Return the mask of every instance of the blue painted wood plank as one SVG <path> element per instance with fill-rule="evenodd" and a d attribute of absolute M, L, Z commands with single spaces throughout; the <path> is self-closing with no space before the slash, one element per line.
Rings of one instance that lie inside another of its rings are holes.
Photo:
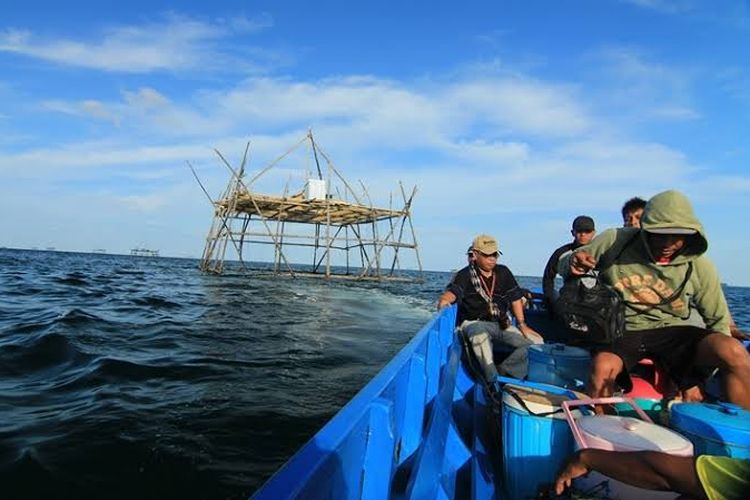
<path fill-rule="evenodd" d="M 428 404 L 438 393 L 440 378 L 440 370 L 443 358 L 442 354 L 445 350 L 441 345 L 439 335 L 439 331 L 435 330 L 431 330 L 427 337 L 427 351 L 425 365 L 427 379 L 427 383 L 425 399 Z"/>
<path fill-rule="evenodd" d="M 438 491 L 440 478 L 445 458 L 446 445 L 451 419 L 451 411 L 455 379 L 461 355 L 460 345 L 456 343 L 450 348 L 448 361 L 444 367 L 440 377 L 442 381 L 440 391 L 434 402 L 426 437 L 417 455 L 413 474 L 409 481 L 406 498 L 417 499 L 435 498 Z"/>
<path fill-rule="evenodd" d="M 362 500 L 380 500 L 389 497 L 390 485 L 394 468 L 394 453 L 395 441 L 392 429 L 392 422 L 393 402 L 382 398 L 376 398 L 370 408 L 369 430 L 366 453 L 363 465 Z"/>
<path fill-rule="evenodd" d="M 492 417 L 484 391 L 483 386 L 476 384 L 473 393 L 473 430 L 474 428 L 471 467 L 471 481 L 472 487 L 471 496 L 473 500 L 492 498 L 499 498 L 495 485 L 495 471 L 492 465 L 492 459 L 487 447 L 493 444 L 489 442 L 491 437 L 488 431 L 488 419 Z"/>
<path fill-rule="evenodd" d="M 402 414 L 396 416 L 400 419 L 399 454 L 396 464 L 401 464 L 415 452 L 422 440 L 422 435 L 424 424 L 423 420 L 425 409 L 426 379 L 424 359 L 420 355 L 415 355 L 406 366 L 406 380 L 400 384 L 397 393 L 396 405 Z"/>

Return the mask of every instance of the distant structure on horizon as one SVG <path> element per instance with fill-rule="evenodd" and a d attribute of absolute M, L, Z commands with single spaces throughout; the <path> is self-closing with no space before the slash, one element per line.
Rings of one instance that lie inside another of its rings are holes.
<path fill-rule="evenodd" d="M 159 257 L 159 250 L 156 250 L 144 248 L 133 248 L 130 252 L 131 257 L 132 256 Z"/>
<path fill-rule="evenodd" d="M 219 274 L 223 271 L 226 250 L 230 242 L 236 251 L 243 269 L 247 270 L 242 251 L 251 244 L 274 246 L 273 273 L 278 274 L 383 281 L 417 281 L 422 279 L 422 267 L 415 233 L 411 218 L 411 206 L 417 191 L 416 185 L 408 196 L 399 182 L 403 207 L 394 209 L 392 194 L 389 208 L 374 207 L 365 185 L 360 181 L 362 193 L 356 193 L 315 141 L 311 130 L 299 142 L 248 180 L 244 179 L 246 162 L 250 144 L 247 145 L 239 168 L 232 167 L 219 150 L 214 151 L 231 173 L 231 177 L 221 197 L 214 201 L 204 187 L 192 166 L 188 163 L 196 179 L 214 207 L 213 222 L 207 236 L 200 267 L 204 272 Z M 306 148 L 306 164 L 315 167 L 318 176 L 309 178 L 298 192 L 290 195 L 288 183 L 282 195 L 261 194 L 253 191 L 254 184 L 284 159 L 290 160 L 289 154 Z M 293 268 L 285 251 L 286 247 L 306 247 L 311 250 L 311 266 Z M 413 252 L 419 272 L 404 274 L 401 266 L 405 251 Z M 341 265 L 332 265 L 332 255 L 336 251 Z M 321 157 L 324 161 L 325 177 L 321 166 Z"/>

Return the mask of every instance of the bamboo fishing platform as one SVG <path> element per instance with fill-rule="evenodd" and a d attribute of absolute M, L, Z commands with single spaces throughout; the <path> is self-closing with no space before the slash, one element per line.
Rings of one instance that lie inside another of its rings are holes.
<path fill-rule="evenodd" d="M 202 272 L 222 274 L 228 247 L 234 250 L 242 268 L 249 271 L 249 255 L 257 245 L 273 245 L 272 273 L 298 277 L 303 276 L 375 281 L 420 281 L 423 272 L 415 233 L 411 218 L 411 206 L 417 191 L 416 185 L 408 195 L 399 181 L 402 207 L 393 209 L 393 194 L 388 208 L 374 206 L 365 185 L 360 181 L 362 192 L 358 194 L 336 168 L 314 138 L 311 130 L 298 143 L 249 179 L 244 177 L 250 143 L 246 145 L 241 164 L 235 169 L 217 149 L 216 154 L 231 174 L 228 184 L 217 201 L 212 199 L 198 177 L 193 166 L 188 163 L 202 189 L 213 205 L 214 214 L 200 263 Z M 300 189 L 291 194 L 288 183 L 280 195 L 258 193 L 253 189 L 257 182 L 292 153 L 301 149 L 315 167 L 317 175 L 309 175 Z M 303 246 L 309 253 L 305 263 L 291 261 L 288 249 Z M 410 271 L 402 267 L 407 251 L 414 260 Z M 321 157 L 325 163 L 321 169 Z"/>

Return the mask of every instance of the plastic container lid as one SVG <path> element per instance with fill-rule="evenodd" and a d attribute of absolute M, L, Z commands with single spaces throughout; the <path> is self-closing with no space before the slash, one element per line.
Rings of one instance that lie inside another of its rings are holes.
<path fill-rule="evenodd" d="M 703 403 L 684 403 L 674 404 L 671 408 L 670 422 L 672 427 L 699 436 L 716 440 L 720 440 L 727 444 L 735 444 L 750 447 L 750 412 L 734 404 L 721 402 L 717 404 Z"/>
<path fill-rule="evenodd" d="M 692 455 L 692 443 L 682 436 L 671 430 L 636 418 L 617 416 L 584 416 L 577 420 L 578 427 L 586 439 L 593 438 L 594 442 L 608 442 L 615 451 L 660 451 L 672 454 L 683 455 Z"/>
<path fill-rule="evenodd" d="M 509 384 L 504 386 L 503 391 L 503 404 L 522 413 L 529 413 L 530 416 L 544 416 L 552 418 L 564 419 L 565 416 L 561 409 L 561 402 L 571 399 L 563 395 L 532 388 Z M 511 392 L 520 398 L 523 402 L 526 408 L 515 398 L 510 394 Z M 585 397 L 585 395 L 574 393 L 579 397 Z M 581 413 L 575 413 L 577 416 Z"/>
<path fill-rule="evenodd" d="M 545 355 L 550 357 L 559 358 L 582 359 L 589 360 L 590 358 L 589 352 L 581 348 L 569 346 L 559 343 L 554 343 L 552 344 L 537 344 L 529 347 L 529 356 L 533 358 L 535 354 L 544 356 Z"/>

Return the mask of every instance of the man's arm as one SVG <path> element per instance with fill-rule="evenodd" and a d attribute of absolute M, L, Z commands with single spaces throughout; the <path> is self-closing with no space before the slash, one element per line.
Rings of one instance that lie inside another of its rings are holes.
<path fill-rule="evenodd" d="M 618 229 L 609 229 L 596 236 L 590 243 L 579 248 L 571 253 L 560 258 L 557 269 L 558 273 L 565 278 L 571 276 L 579 276 L 585 274 L 595 267 L 600 259 L 608 250 L 614 246 L 618 238 Z"/>
<path fill-rule="evenodd" d="M 565 247 L 560 247 L 552 254 L 547 263 L 544 270 L 542 283 L 543 293 L 549 307 L 551 306 L 555 298 L 554 281 L 557 274 L 557 266 L 559 258 L 565 250 Z"/>
<path fill-rule="evenodd" d="M 740 340 L 750 340 L 750 335 L 740 330 L 736 324 L 730 313 L 730 321 L 729 328 L 731 336 Z"/>
<path fill-rule="evenodd" d="M 697 474 L 694 457 L 682 457 L 654 451 L 622 452 L 588 449 L 584 449 L 570 457 L 563 470 L 556 479 L 555 490 L 559 496 L 571 484 L 572 480 L 594 470 L 616 480 L 635 486 L 651 490 L 672 491 L 695 498 L 707 498 Z"/>
<path fill-rule="evenodd" d="M 467 269 L 466 267 L 455 274 L 452 280 L 448 285 L 444 293 L 439 298 L 436 305 L 438 310 L 451 305 L 462 298 L 465 288 L 470 284 L 470 280 Z"/>
<path fill-rule="evenodd" d="M 694 294 L 693 298 L 695 306 L 705 323 L 707 328 L 730 336 L 730 325 L 731 319 L 728 307 L 716 268 L 704 255 L 694 260 L 694 271 L 691 279 L 694 289 Z"/>
<path fill-rule="evenodd" d="M 437 309 L 439 310 L 449 306 L 455 302 L 457 298 L 455 294 L 449 290 L 446 290 L 439 298 L 437 304 Z"/>
<path fill-rule="evenodd" d="M 516 320 L 519 329 L 523 335 L 536 343 L 543 343 L 543 337 L 528 325 L 525 323 L 525 313 L 523 307 L 523 301 L 520 299 L 511 302 L 511 307 L 512 313 Z"/>

